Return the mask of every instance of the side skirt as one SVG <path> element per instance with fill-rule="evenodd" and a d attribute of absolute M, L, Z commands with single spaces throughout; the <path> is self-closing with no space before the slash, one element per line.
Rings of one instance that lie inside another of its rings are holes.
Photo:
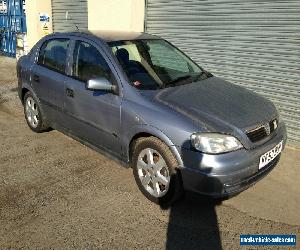
<path fill-rule="evenodd" d="M 103 147 L 96 146 L 92 144 L 84 139 L 80 138 L 75 135 L 69 130 L 57 124 L 50 124 L 52 125 L 51 127 L 67 136 L 94 150 L 112 160 L 118 163 L 123 167 L 127 168 L 131 168 L 130 163 L 125 160 L 111 151 Z"/>

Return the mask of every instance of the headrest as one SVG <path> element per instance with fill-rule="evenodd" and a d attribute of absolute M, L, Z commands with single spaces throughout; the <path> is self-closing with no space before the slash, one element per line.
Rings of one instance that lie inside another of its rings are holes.
<path fill-rule="evenodd" d="M 129 60 L 129 54 L 127 50 L 123 48 L 119 49 L 115 52 L 117 53 L 115 54 L 120 63 L 127 63 Z"/>

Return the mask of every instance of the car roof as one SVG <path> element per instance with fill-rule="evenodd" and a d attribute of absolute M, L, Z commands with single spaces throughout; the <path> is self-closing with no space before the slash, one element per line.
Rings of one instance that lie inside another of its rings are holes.
<path fill-rule="evenodd" d="M 133 32 L 115 31 L 111 31 L 91 30 L 81 30 L 77 31 L 59 33 L 55 33 L 55 34 L 59 34 L 72 35 L 84 37 L 89 37 L 91 36 L 99 38 L 107 42 L 130 40 L 152 39 L 161 39 L 160 37 L 146 33 L 142 32 Z"/>

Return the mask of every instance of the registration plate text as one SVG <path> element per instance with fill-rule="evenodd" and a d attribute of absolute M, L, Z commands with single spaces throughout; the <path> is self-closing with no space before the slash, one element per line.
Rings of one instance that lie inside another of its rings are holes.
<path fill-rule="evenodd" d="M 282 150 L 283 145 L 283 141 L 282 141 L 273 148 L 264 154 L 260 157 L 259 168 L 260 169 L 264 167 L 280 154 Z"/>

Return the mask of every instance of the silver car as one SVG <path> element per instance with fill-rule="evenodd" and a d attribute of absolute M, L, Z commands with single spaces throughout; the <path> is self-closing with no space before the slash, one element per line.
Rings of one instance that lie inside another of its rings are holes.
<path fill-rule="evenodd" d="M 263 97 L 244 88 L 230 83 L 211 74 L 170 43 L 162 38 L 143 33 L 97 32 L 71 32 L 51 34 L 41 39 L 34 47 L 28 55 L 21 58 L 17 65 L 19 84 L 19 95 L 24 107 L 25 116 L 29 127 L 37 133 L 54 128 L 101 152 L 106 152 L 132 167 L 134 176 L 139 188 L 148 199 L 159 204 L 170 204 L 179 198 L 185 190 L 216 197 L 229 197 L 243 191 L 268 174 L 278 162 L 286 141 L 286 130 L 273 103 Z"/>

